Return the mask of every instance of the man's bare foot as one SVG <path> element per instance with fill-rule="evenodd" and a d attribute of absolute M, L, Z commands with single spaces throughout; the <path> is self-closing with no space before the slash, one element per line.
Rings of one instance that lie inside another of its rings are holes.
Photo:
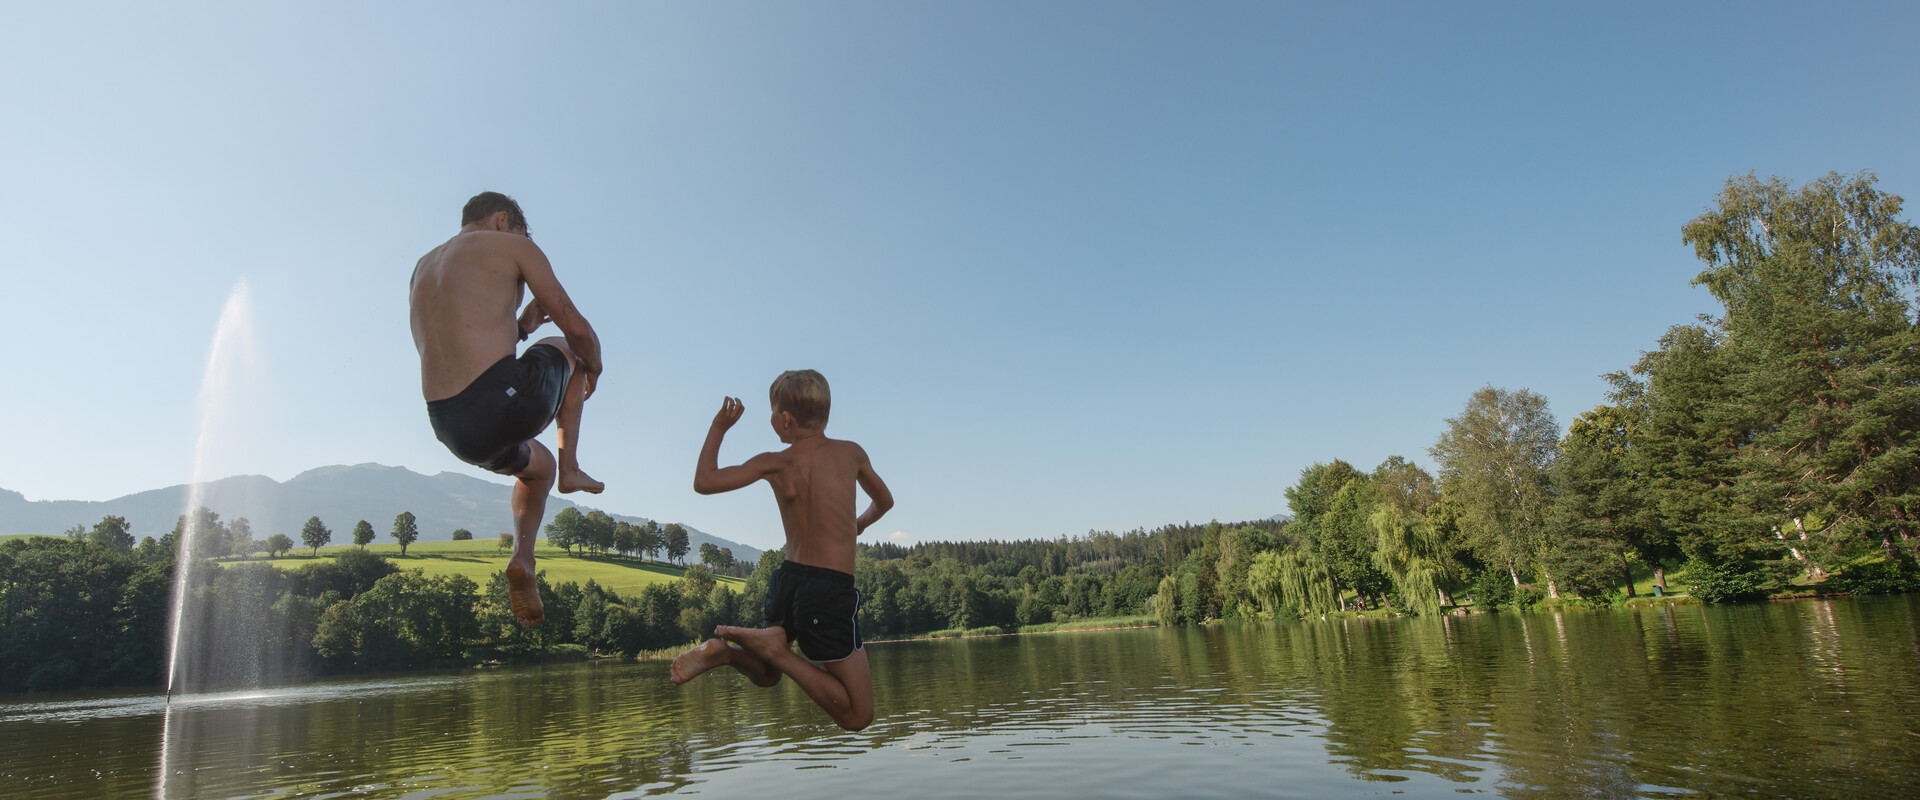
<path fill-rule="evenodd" d="M 536 576 L 530 564 L 523 564 L 517 559 L 511 559 L 505 570 L 505 576 L 508 584 L 509 598 L 512 611 L 520 624 L 524 626 L 540 624 L 544 621 L 543 605 L 539 595 Z"/>
<path fill-rule="evenodd" d="M 671 681 L 676 684 L 683 684 L 708 670 L 727 662 L 730 648 L 724 640 L 717 638 L 711 638 L 676 657 L 672 663 L 670 675 Z"/>
<path fill-rule="evenodd" d="M 564 494 L 583 491 L 593 494 L 601 493 L 604 488 L 604 483 L 593 479 L 585 473 L 576 469 L 571 471 L 561 471 L 556 481 L 556 486 L 559 492 Z"/>
<path fill-rule="evenodd" d="M 778 653 L 789 651 L 784 629 L 779 626 L 764 628 L 745 628 L 733 626 L 720 626 L 715 629 L 716 636 L 739 644 L 749 652 L 763 660 L 771 662 Z"/>

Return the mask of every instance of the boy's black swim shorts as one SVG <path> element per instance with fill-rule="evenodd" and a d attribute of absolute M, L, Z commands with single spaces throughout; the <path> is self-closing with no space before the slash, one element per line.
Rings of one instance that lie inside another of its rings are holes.
<path fill-rule="evenodd" d="M 852 575 L 831 569 L 785 561 L 770 578 L 765 603 L 766 626 L 783 626 L 788 641 L 798 641 L 803 656 L 815 662 L 843 661 L 864 646 L 855 621 L 861 600 Z"/>

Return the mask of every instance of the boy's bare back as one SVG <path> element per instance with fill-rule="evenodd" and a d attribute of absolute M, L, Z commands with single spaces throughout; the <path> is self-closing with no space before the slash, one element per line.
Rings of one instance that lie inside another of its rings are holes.
<path fill-rule="evenodd" d="M 771 422 L 782 441 L 790 445 L 785 450 L 758 454 L 736 467 L 718 468 L 717 453 L 722 436 L 740 417 L 745 407 L 736 398 L 727 398 L 714 420 L 696 473 L 695 490 L 703 494 L 730 491 L 763 479 L 769 482 L 780 509 L 787 543 L 787 561 L 853 573 L 855 537 L 892 506 L 890 493 L 874 470 L 864 449 L 854 442 L 827 438 L 823 432 L 799 427 L 788 412 L 775 410 Z M 873 501 L 868 510 L 856 517 L 856 485 L 863 489 Z"/>

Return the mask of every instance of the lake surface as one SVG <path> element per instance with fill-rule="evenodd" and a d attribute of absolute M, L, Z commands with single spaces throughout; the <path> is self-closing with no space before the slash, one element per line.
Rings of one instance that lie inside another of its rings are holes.
<path fill-rule="evenodd" d="M 177 698 L 169 709 L 157 695 L 41 696 L 0 700 L 0 797 L 43 798 L 155 797 L 622 798 L 667 794 L 827 798 L 1359 796 L 1652 797 L 1891 797 L 1920 795 L 1920 596 L 1744 605 L 1113 631 L 871 645 L 879 720 L 854 735 L 835 729 L 790 682 L 765 691 L 724 670 L 676 688 L 664 663 L 601 663 L 339 681 L 282 689 Z"/>

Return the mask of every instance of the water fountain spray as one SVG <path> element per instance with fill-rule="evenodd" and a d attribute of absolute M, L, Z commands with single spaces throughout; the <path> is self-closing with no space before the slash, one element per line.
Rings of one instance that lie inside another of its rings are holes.
<path fill-rule="evenodd" d="M 168 704 L 180 678 L 180 646 L 184 624 L 183 614 L 195 560 L 198 533 L 194 525 L 194 511 L 203 504 L 206 481 L 211 480 L 207 471 L 214 429 L 234 394 L 235 385 L 242 377 L 252 359 L 252 340 L 249 291 L 244 279 L 235 285 L 221 313 L 209 351 L 197 400 L 199 416 L 192 474 L 180 537 L 176 544 L 176 568 L 170 617 L 170 637 L 166 690 Z"/>

